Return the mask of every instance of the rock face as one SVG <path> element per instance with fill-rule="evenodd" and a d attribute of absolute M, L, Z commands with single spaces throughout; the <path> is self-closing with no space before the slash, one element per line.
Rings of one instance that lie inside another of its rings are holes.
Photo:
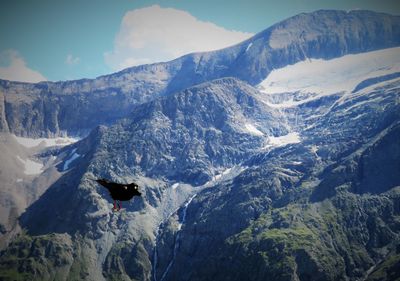
<path fill-rule="evenodd" d="M 398 135 L 400 131 L 399 104 L 399 80 L 382 87 L 358 94 L 341 96 L 340 101 L 333 99 L 329 111 L 310 126 L 310 119 L 305 110 L 296 117 L 301 133 L 302 142 L 258 154 L 244 164 L 249 167 L 233 180 L 203 191 L 197 195 L 187 209 L 186 221 L 180 233 L 179 251 L 171 258 L 171 246 L 157 255 L 174 261 L 165 280 L 265 280 L 266 276 L 275 280 L 331 280 L 362 279 L 377 262 L 385 261 L 380 268 L 390 264 L 389 274 L 395 275 L 394 264 L 398 265 L 394 251 L 399 243 L 399 216 L 400 182 L 399 175 Z M 171 220 L 163 238 L 167 244 L 175 230 L 173 226 L 175 222 Z M 319 103 L 315 100 L 302 105 L 303 109 L 312 108 Z M 156 271 L 158 281 L 166 270 L 166 264 Z M 376 275 L 385 275 L 377 270 Z"/>
<path fill-rule="evenodd" d="M 212 179 L 215 173 L 225 167 L 233 166 L 244 161 L 264 144 L 265 136 L 278 134 L 286 134 L 287 130 L 280 122 L 284 117 L 255 98 L 256 89 L 239 81 L 229 78 L 206 83 L 148 103 L 135 110 L 131 117 L 108 128 L 100 127 L 92 132 L 85 140 L 78 144 L 76 151 L 79 155 L 85 155 L 72 164 L 75 170 L 91 173 L 100 177 L 115 177 L 128 178 L 138 174 L 148 178 L 162 178 L 169 182 L 179 182 L 194 185 L 201 185 Z M 79 212 L 79 195 L 74 191 L 58 199 L 59 190 L 69 189 L 77 184 L 82 175 L 75 172 L 63 176 L 54 188 L 32 206 L 31 211 L 22 217 L 23 225 L 35 233 L 44 233 L 56 231 L 49 226 L 57 214 L 57 206 L 68 205 L 68 209 L 76 204 L 75 210 Z M 247 123 L 259 124 L 266 135 L 253 135 L 244 128 Z M 75 228 L 78 221 L 74 220 L 67 226 L 65 220 L 62 227 L 58 222 L 54 224 L 55 229 L 62 228 L 65 232 Z M 61 215 L 59 223 L 64 219 Z"/>
<path fill-rule="evenodd" d="M 310 58 L 319 58 L 328 59 L 345 55 L 392 47 L 400 45 L 400 17 L 364 11 L 319 11 L 309 14 L 301 14 L 276 24 L 246 41 L 229 48 L 212 52 L 190 54 L 170 62 L 147 65 L 130 68 L 117 73 L 97 78 L 63 82 L 46 82 L 34 84 L 0 81 L 0 129 L 20 135 L 37 137 L 67 134 L 85 135 L 96 126 L 101 124 L 108 125 L 130 114 L 134 105 L 205 82 L 224 77 L 234 77 L 254 85 L 265 79 L 272 70 Z"/>
<path fill-rule="evenodd" d="M 27 84 L 2 82 L 5 105 L 3 129 L 28 135 L 58 134 L 64 131 L 78 133 L 96 126 L 85 138 L 69 146 L 42 152 L 54 157 L 59 178 L 20 216 L 19 223 L 23 230 L 0 255 L 0 279 L 9 280 L 224 280 L 392 280 L 399 276 L 400 218 L 400 80 L 395 71 L 378 77 L 361 77 L 361 86 L 327 94 L 297 91 L 266 95 L 256 86 L 271 70 L 309 57 L 328 58 L 398 45 L 399 18 L 362 11 L 350 12 L 319 11 L 311 14 L 302 14 L 274 26 L 243 43 L 221 51 L 189 55 L 168 63 L 137 67 L 93 80 L 52 83 Z M 125 204 L 122 212 L 112 212 L 108 192 L 91 179 L 105 177 L 121 182 L 136 181 L 142 189 L 143 196 Z M 66 101 L 74 102 L 83 119 L 60 118 Z M 99 118 L 93 105 L 98 106 L 104 102 L 106 107 Z M 18 117 L 19 107 L 24 108 L 27 118 Z M 46 107 L 50 98 L 56 107 Z"/>

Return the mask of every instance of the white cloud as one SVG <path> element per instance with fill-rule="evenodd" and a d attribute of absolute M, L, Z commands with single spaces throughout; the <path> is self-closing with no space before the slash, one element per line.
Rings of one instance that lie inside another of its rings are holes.
<path fill-rule="evenodd" d="M 212 23 L 198 20 L 190 14 L 184 11 L 171 8 L 162 8 L 157 5 L 148 7 L 127 12 L 123 18 L 119 31 L 115 39 L 113 50 L 104 54 L 106 63 L 115 70 L 119 70 L 131 66 L 155 62 L 167 61 L 192 52 L 209 51 L 223 48 L 241 42 L 254 34 L 227 30 Z"/>
<path fill-rule="evenodd" d="M 65 63 L 68 65 L 75 65 L 79 63 L 80 62 L 80 58 L 78 57 L 74 57 L 72 54 L 68 54 L 66 58 Z"/>
<path fill-rule="evenodd" d="M 27 66 L 25 61 L 21 55 L 15 50 L 10 49 L 0 52 L 0 60 L 4 66 L 0 66 L 0 79 L 10 80 L 15 81 L 29 82 L 33 82 L 33 83 L 47 80 L 42 74 L 37 71 L 31 69 Z"/>

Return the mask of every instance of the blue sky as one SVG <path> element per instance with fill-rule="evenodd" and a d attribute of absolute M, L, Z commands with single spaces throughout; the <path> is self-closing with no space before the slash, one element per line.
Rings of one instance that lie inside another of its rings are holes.
<path fill-rule="evenodd" d="M 167 1 L 115 0 L 70 0 L 66 1 L 56 0 L 2 0 L 0 4 L 0 78 L 24 81 L 32 81 L 49 80 L 53 81 L 95 77 L 114 72 L 129 66 L 152 62 L 169 60 L 189 52 L 222 48 L 241 41 L 279 21 L 302 12 L 309 12 L 320 9 L 339 9 L 343 10 L 366 9 L 400 15 L 400 5 L 397 0 L 356 0 L 316 1 L 312 0 L 248 1 L 223 1 L 219 0 L 187 1 L 181 0 Z"/>

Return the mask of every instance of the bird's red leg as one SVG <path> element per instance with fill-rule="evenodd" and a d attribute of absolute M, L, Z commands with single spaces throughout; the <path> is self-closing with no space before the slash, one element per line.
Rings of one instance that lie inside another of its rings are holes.
<path fill-rule="evenodd" d="M 119 211 L 122 207 L 122 204 L 120 200 L 119 203 L 119 209 L 118 209 Z"/>
<path fill-rule="evenodd" d="M 114 204 L 113 202 L 114 206 L 114 208 L 112 209 L 116 210 L 117 209 L 116 204 L 116 200 L 114 200 Z"/>

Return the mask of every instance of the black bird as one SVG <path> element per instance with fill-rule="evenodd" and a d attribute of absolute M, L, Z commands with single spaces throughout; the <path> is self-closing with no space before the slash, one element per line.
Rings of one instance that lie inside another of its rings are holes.
<path fill-rule="evenodd" d="M 110 181 L 106 179 L 96 179 L 95 181 L 106 188 L 107 188 L 111 196 L 114 201 L 114 206 L 113 210 L 115 210 L 119 211 L 121 208 L 121 201 L 129 201 L 132 197 L 137 196 L 141 196 L 141 192 L 139 190 L 139 186 L 135 183 L 125 184 L 115 183 Z M 117 210 L 116 200 L 117 201 L 119 201 L 118 208 Z"/>

